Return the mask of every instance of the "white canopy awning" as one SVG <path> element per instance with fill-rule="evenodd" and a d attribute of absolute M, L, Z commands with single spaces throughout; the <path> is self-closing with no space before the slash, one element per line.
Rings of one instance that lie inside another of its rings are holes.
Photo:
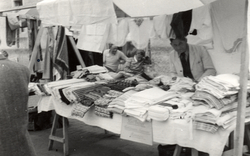
<path fill-rule="evenodd" d="M 152 16 L 167 14 L 173 14 L 182 11 L 184 11 L 196 8 L 210 3 L 216 0 L 113 0 L 114 3 L 122 10 L 127 14 L 132 17 Z"/>

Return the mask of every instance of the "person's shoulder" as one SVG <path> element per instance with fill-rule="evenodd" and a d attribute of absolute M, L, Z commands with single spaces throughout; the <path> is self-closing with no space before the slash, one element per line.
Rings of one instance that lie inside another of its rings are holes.
<path fill-rule="evenodd" d="M 110 49 L 107 49 L 103 51 L 103 55 L 104 54 L 108 53 Z"/>
<path fill-rule="evenodd" d="M 206 50 L 206 48 L 205 47 L 201 45 L 197 45 L 189 44 L 189 47 L 193 49 L 202 49 Z"/>
<path fill-rule="evenodd" d="M 17 62 L 15 62 L 7 59 L 5 60 L 0 60 L 0 64 L 1 64 L 8 67 L 11 71 L 15 72 L 19 73 L 17 72 L 25 73 L 29 74 L 30 72 L 27 66 L 24 65 Z"/>

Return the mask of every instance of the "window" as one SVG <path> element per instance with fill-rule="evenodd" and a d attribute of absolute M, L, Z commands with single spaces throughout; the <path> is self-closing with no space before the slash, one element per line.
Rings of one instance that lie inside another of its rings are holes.
<path fill-rule="evenodd" d="M 13 0 L 14 4 L 14 7 L 18 6 L 22 6 L 23 4 L 22 0 Z"/>

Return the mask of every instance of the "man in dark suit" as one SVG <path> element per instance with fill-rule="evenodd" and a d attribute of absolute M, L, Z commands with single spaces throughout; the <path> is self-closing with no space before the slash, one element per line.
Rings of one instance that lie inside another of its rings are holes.
<path fill-rule="evenodd" d="M 180 38 L 170 39 L 171 45 L 172 46 L 174 50 L 170 55 L 171 67 L 170 66 L 171 72 L 170 70 L 171 74 L 182 77 L 188 77 L 192 79 L 197 82 L 201 80 L 203 77 L 211 75 L 216 75 L 216 71 L 210 56 L 205 48 L 206 47 L 195 45 L 191 45 L 187 43 L 187 39 L 183 37 L 184 38 Z"/>

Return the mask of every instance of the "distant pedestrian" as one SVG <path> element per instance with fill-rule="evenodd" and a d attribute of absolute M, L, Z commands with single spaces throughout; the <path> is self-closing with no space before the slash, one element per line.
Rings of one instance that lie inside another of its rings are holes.
<path fill-rule="evenodd" d="M 28 99 L 28 86 L 30 77 L 28 68 L 24 66 L 13 61 L 8 60 L 5 52 L 1 51 L 0 56 L 0 156 L 36 156 L 35 151 L 28 132 L 27 130 L 28 118 L 28 105 L 27 107 Z"/>

